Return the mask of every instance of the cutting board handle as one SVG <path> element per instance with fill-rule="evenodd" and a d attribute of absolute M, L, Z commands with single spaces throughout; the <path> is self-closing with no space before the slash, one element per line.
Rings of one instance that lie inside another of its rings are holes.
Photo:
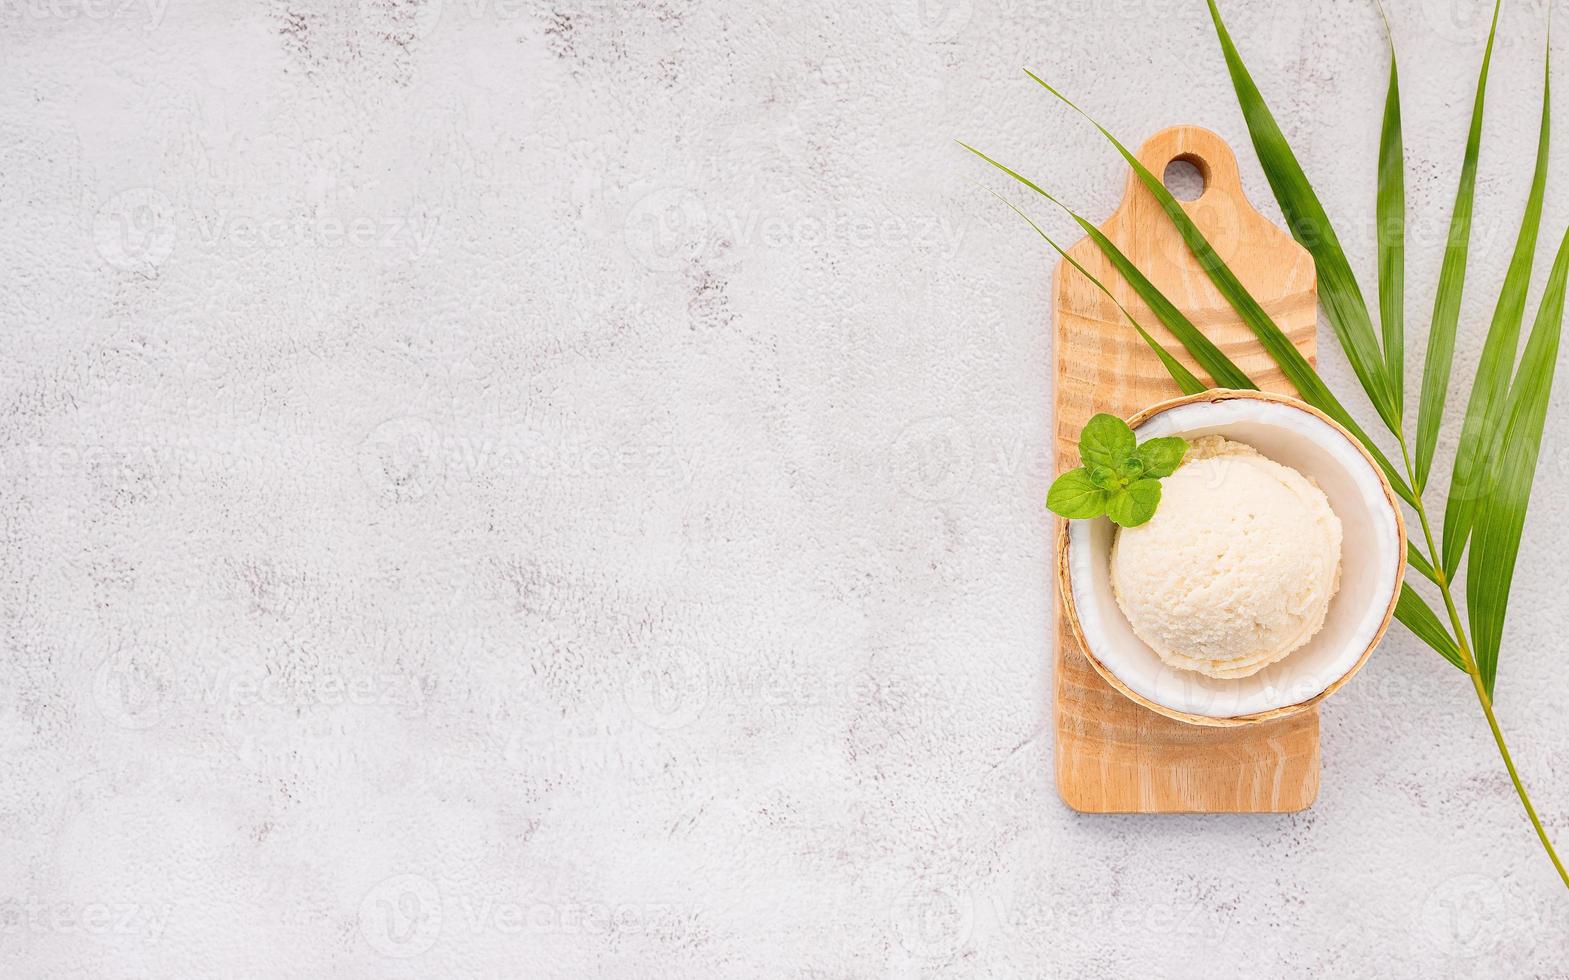
<path fill-rule="evenodd" d="M 1236 201 L 1245 201 L 1236 157 L 1229 145 L 1217 133 L 1198 126 L 1182 125 L 1161 130 L 1145 142 L 1137 154 L 1138 159 L 1158 178 L 1163 176 L 1168 165 L 1177 159 L 1194 165 L 1204 181 L 1204 192 L 1196 201 L 1186 203 L 1195 204 L 1217 194 Z M 1129 168 L 1126 197 L 1132 199 L 1144 192 L 1138 176 Z"/>

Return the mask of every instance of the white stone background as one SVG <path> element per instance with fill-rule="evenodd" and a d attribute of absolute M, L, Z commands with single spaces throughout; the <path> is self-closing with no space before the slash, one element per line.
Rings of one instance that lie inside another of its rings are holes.
<path fill-rule="evenodd" d="M 0 5 L 0 505 L 5 682 L 0 687 L 0 974 L 6 977 L 929 976 L 1565 976 L 1566 898 L 1525 821 L 1462 677 L 1399 630 L 1323 713 L 1323 790 L 1311 810 L 1291 816 L 1082 817 L 1057 800 L 1049 775 L 1048 259 L 1029 231 L 971 182 L 1003 188 L 949 140 L 965 136 L 1026 168 L 1097 218 L 1116 206 L 1124 170 L 1095 134 L 1021 75 L 1028 65 L 1056 80 L 1132 142 L 1179 121 L 1246 138 L 1199 0 L 875 0 L 871 4 L 463 0 L 5 0 Z M 1371 286 L 1375 155 L 1386 60 L 1373 6 L 1363 0 L 1227 0 L 1229 21 Z M 1569 397 L 1554 405 L 1499 682 L 1499 708 L 1545 820 L 1569 844 L 1562 491 L 1569 468 Z M 1421 347 L 1480 54 L 1484 0 L 1393 0 L 1390 11 L 1404 54 L 1412 211 L 1411 346 Z M 1511 3 L 1501 30 L 1456 380 L 1467 385 L 1526 191 L 1537 121 L 1544 3 Z M 1342 393 L 1355 386 L 1325 327 L 1325 373 Z M 1250 150 L 1243 178 L 1262 210 L 1278 217 Z M 1559 179 L 1543 230 L 1555 243 L 1569 216 Z"/>

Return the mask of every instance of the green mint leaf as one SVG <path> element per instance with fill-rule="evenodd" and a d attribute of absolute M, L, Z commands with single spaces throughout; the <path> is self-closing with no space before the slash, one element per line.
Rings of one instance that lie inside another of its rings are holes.
<path fill-rule="evenodd" d="M 1081 467 L 1064 473 L 1054 481 L 1048 492 L 1047 505 L 1052 512 L 1070 519 L 1087 519 L 1099 516 L 1106 512 L 1108 491 L 1094 483 L 1086 469 Z M 1117 493 L 1127 493 L 1120 489 Z"/>
<path fill-rule="evenodd" d="M 1140 444 L 1130 427 L 1118 417 L 1101 412 L 1092 417 L 1081 432 L 1079 446 L 1084 466 L 1064 473 L 1051 485 L 1047 502 L 1050 511 L 1071 519 L 1087 519 L 1105 514 L 1122 527 L 1136 527 L 1152 519 L 1162 496 L 1159 478 L 1168 476 L 1180 466 L 1189 444 L 1179 437 L 1154 438 Z"/>
<path fill-rule="evenodd" d="M 1153 516 L 1161 498 L 1161 487 L 1158 480 L 1151 478 L 1134 481 L 1127 488 L 1112 492 L 1106 502 L 1106 514 L 1117 524 L 1123 527 L 1134 527 L 1147 523 Z"/>
<path fill-rule="evenodd" d="M 1137 455 L 1143 464 L 1143 474 L 1152 477 L 1163 477 L 1171 475 L 1178 468 L 1189 446 L 1186 440 L 1178 437 L 1162 437 L 1148 440 L 1138 446 Z"/>
<path fill-rule="evenodd" d="M 1087 466 L 1083 468 L 1093 484 L 1107 491 L 1119 489 L 1126 485 L 1127 481 L 1111 468 L 1103 466 Z"/>
<path fill-rule="evenodd" d="M 1136 452 L 1136 439 L 1131 429 L 1121 419 L 1101 412 L 1092 417 L 1081 432 L 1079 447 L 1081 458 L 1086 466 L 1102 466 L 1121 473 L 1126 460 Z"/>

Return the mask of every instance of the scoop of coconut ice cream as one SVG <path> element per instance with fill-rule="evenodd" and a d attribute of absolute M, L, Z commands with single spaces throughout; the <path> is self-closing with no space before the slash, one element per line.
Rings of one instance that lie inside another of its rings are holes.
<path fill-rule="evenodd" d="M 1303 646 L 1323 625 L 1330 600 L 1339 587 L 1342 528 L 1323 491 L 1295 470 L 1268 459 L 1249 446 L 1212 436 L 1196 439 L 1179 470 L 1163 480 L 1161 501 L 1153 519 L 1141 526 L 1119 529 L 1111 554 L 1111 577 L 1116 599 L 1134 630 L 1167 664 L 1219 678 L 1247 677 Z"/>

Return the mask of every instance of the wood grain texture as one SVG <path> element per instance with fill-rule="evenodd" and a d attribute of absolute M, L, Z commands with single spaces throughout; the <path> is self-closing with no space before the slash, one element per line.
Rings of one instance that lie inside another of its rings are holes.
<path fill-rule="evenodd" d="M 1059 590 L 1055 667 L 1056 770 L 1059 793 L 1069 806 L 1087 812 L 1278 812 L 1304 809 L 1315 799 L 1320 778 L 1317 709 L 1285 719 L 1238 728 L 1204 728 L 1162 717 L 1121 696 L 1094 671 L 1071 635 Z M 1198 127 L 1175 127 L 1156 134 L 1139 150 L 1139 159 L 1158 176 L 1176 158 L 1193 163 L 1205 178 L 1204 194 L 1184 206 L 1226 262 L 1292 340 L 1311 359 L 1316 352 L 1316 275 L 1309 253 L 1252 208 L 1243 194 L 1234 154 L 1220 136 Z M 1181 394 L 1160 363 L 1105 295 L 1064 261 L 1057 269 L 1055 293 L 1055 454 L 1058 471 L 1078 465 L 1076 436 L 1091 414 L 1103 410 L 1126 418 L 1148 405 Z M 1249 330 L 1208 279 L 1157 202 L 1130 171 L 1123 203 L 1100 229 L 1235 362 L 1266 390 L 1295 393 Z M 1204 380 L 1209 379 L 1116 272 L 1087 238 L 1069 252 L 1108 286 L 1146 328 Z"/>

